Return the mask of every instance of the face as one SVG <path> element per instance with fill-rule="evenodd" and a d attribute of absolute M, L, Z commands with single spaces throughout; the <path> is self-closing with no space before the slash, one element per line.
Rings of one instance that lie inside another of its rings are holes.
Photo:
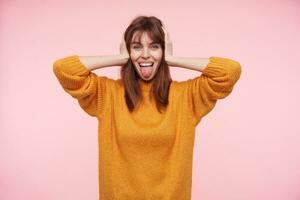
<path fill-rule="evenodd" d="M 135 39 L 137 32 L 135 32 L 132 40 L 130 46 L 131 49 L 130 56 L 132 62 L 141 79 L 148 81 L 152 79 L 155 75 L 160 64 L 162 58 L 162 54 L 163 54 L 161 45 L 158 43 L 154 43 L 150 37 L 148 36 L 146 32 L 143 32 L 141 36 L 141 40 L 139 43 L 138 38 Z"/>

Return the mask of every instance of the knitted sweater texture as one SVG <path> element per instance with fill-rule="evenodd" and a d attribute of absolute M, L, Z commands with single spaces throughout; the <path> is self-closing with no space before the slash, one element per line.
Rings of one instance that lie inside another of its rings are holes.
<path fill-rule="evenodd" d="M 201 75 L 185 81 L 172 81 L 169 91 L 169 104 L 164 113 L 158 113 L 154 100 L 148 98 L 151 84 L 141 81 L 140 85 L 144 98 L 139 108 L 130 114 L 125 101 L 125 91 L 120 79 L 116 80 L 103 76 L 99 76 L 88 69 L 81 63 L 78 55 L 71 55 L 57 60 L 53 63 L 53 71 L 64 91 L 77 100 L 81 108 L 89 115 L 98 119 L 99 169 L 99 195 L 101 200 L 190 200 L 192 184 L 192 166 L 195 129 L 200 120 L 215 107 L 217 100 L 222 99 L 229 95 L 241 74 L 241 63 L 228 58 L 211 56 Z"/>

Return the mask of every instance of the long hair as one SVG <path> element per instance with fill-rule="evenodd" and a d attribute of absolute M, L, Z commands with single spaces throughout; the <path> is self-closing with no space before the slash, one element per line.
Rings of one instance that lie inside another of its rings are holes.
<path fill-rule="evenodd" d="M 164 53 L 165 49 L 164 32 L 161 27 L 162 27 L 162 22 L 157 18 L 153 16 L 148 17 L 146 16 L 139 16 L 133 19 L 131 23 L 127 28 L 124 35 L 124 38 L 129 55 L 131 51 L 130 44 L 133 36 L 136 31 L 140 31 L 137 36 L 139 39 L 143 32 L 148 33 L 149 37 L 155 42 L 157 42 L 161 45 L 163 53 L 162 59 L 154 77 L 153 78 L 153 83 L 150 90 L 150 98 L 155 98 L 156 106 L 157 110 L 161 113 L 161 109 L 165 109 L 168 105 L 168 100 L 169 88 L 172 81 L 168 65 L 165 60 L 165 56 Z M 124 86 L 125 90 L 125 96 L 127 107 L 131 113 L 138 105 L 140 101 L 142 101 L 143 97 L 139 83 L 140 76 L 136 71 L 134 65 L 129 58 L 127 63 L 121 67 L 120 76 L 121 74 L 121 80 Z"/>

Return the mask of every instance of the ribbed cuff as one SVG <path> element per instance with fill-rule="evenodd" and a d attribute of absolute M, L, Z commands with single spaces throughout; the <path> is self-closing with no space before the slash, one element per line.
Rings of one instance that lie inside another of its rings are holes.
<path fill-rule="evenodd" d="M 82 75 L 87 74 L 90 72 L 88 68 L 86 68 L 80 60 L 78 55 L 72 55 L 67 57 L 66 57 L 59 60 L 56 62 L 59 62 L 60 66 L 64 72 L 73 75 Z"/>
<path fill-rule="evenodd" d="M 231 59 L 222 57 L 210 56 L 212 57 L 209 57 L 210 62 L 208 64 L 204 69 L 203 72 L 204 75 L 211 77 L 224 76 L 227 74 L 236 73 L 240 72 L 240 68 L 241 68 L 239 63 Z"/>

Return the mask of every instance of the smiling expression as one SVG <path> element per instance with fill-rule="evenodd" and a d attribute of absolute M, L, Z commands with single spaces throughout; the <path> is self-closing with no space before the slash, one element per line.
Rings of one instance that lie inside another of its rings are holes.
<path fill-rule="evenodd" d="M 139 42 L 137 38 L 136 40 L 135 38 L 138 32 L 135 32 L 132 38 L 134 38 L 133 39 L 130 45 L 131 50 L 130 55 L 131 60 L 133 64 L 141 79 L 148 81 L 152 79 L 155 75 L 160 64 L 163 54 L 162 48 L 160 44 L 156 42 L 155 42 L 150 38 L 146 32 L 142 33 L 140 41 Z M 140 63 L 153 63 L 152 67 L 152 71 L 150 75 L 148 76 L 143 76 Z"/>

